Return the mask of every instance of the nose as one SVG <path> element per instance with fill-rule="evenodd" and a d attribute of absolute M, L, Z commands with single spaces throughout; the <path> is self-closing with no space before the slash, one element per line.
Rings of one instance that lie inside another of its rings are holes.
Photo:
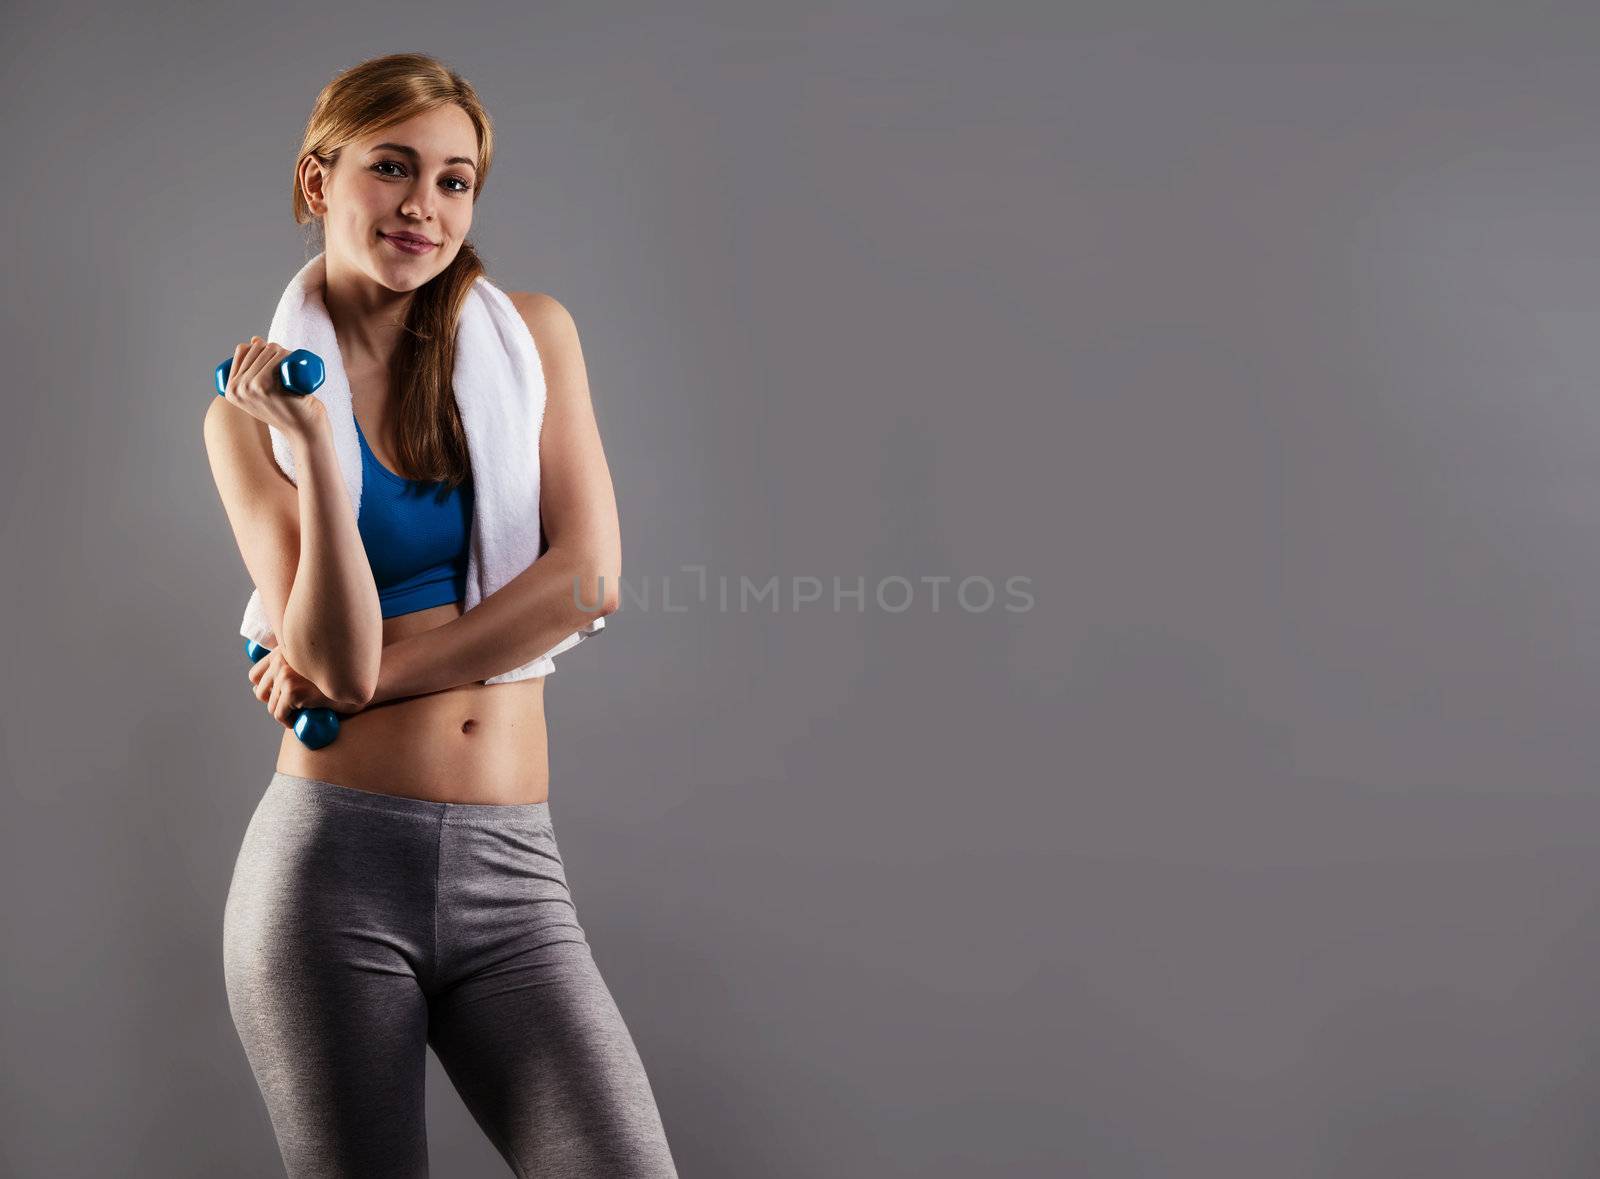
<path fill-rule="evenodd" d="M 432 187 L 426 183 L 418 183 L 408 192 L 402 206 L 402 213 L 430 221 L 434 219 L 434 205 L 435 197 Z"/>

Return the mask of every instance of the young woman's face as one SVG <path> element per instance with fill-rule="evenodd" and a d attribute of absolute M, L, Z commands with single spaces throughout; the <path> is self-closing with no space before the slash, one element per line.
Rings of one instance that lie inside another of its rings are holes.
<path fill-rule="evenodd" d="M 471 226 L 477 182 L 477 138 L 473 123 L 461 108 L 452 103 L 346 145 L 332 174 L 324 174 L 322 194 L 326 250 L 396 292 L 417 289 L 445 269 L 455 257 Z M 431 244 L 418 253 L 405 250 L 384 235 L 413 235 Z"/>

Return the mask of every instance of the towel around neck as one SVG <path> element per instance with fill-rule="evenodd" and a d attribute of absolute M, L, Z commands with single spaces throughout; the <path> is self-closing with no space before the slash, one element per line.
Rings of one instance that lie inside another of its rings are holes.
<path fill-rule="evenodd" d="M 545 382 L 533 336 L 508 295 L 480 275 L 464 302 L 458 322 L 453 387 L 467 442 L 475 493 L 463 610 L 471 610 L 537 560 L 541 551 L 539 440 L 545 402 Z M 305 348 L 319 355 L 325 363 L 325 381 L 314 394 L 327 408 L 331 438 L 354 513 L 360 514 L 362 465 L 348 380 L 324 300 L 325 253 L 318 253 L 294 276 L 280 299 L 267 338 L 290 350 Z M 603 629 L 604 618 L 599 617 L 529 662 L 483 681 L 492 684 L 542 677 L 554 671 L 553 657 Z M 239 633 L 269 648 L 276 644 L 258 589 L 252 589 Z M 281 431 L 269 425 L 274 458 L 291 482 L 295 481 L 293 450 Z"/>

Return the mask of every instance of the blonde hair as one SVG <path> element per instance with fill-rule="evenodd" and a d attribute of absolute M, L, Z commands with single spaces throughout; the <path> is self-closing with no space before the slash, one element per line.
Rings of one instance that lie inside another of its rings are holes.
<path fill-rule="evenodd" d="M 458 487 L 471 475 L 465 436 L 453 390 L 457 322 L 465 299 L 485 267 L 470 239 L 464 240 L 449 267 L 415 291 L 391 367 L 390 391 L 395 407 L 398 458 L 404 475 Z M 474 207 L 483 191 L 493 158 L 493 125 L 470 83 L 435 58 L 420 53 L 397 53 L 370 59 L 340 73 L 319 93 L 309 118 L 295 166 L 293 205 L 296 224 L 312 226 L 311 245 L 322 249 L 323 225 L 311 210 L 299 178 L 306 157 L 315 157 L 325 168 L 333 169 L 348 143 L 451 103 L 463 109 L 476 127 L 479 151 L 473 194 Z"/>

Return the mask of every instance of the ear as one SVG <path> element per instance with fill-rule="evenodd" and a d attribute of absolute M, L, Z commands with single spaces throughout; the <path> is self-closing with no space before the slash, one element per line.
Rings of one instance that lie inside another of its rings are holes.
<path fill-rule="evenodd" d="M 326 174 L 321 163 L 313 156 L 307 156 L 301 165 L 300 177 L 301 185 L 309 207 L 314 215 L 323 216 L 327 211 L 324 189 Z"/>

